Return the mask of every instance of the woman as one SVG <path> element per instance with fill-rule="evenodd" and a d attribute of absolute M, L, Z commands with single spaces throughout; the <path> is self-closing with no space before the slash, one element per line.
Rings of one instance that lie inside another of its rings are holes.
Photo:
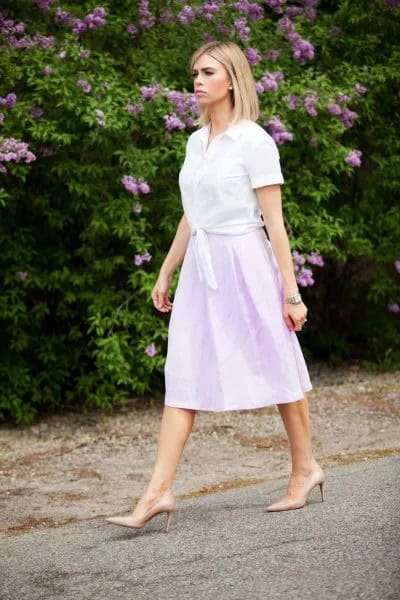
<path fill-rule="evenodd" d="M 270 512 L 304 507 L 310 490 L 319 485 L 323 501 L 324 473 L 312 454 L 307 392 L 313 388 L 296 334 L 306 321 L 307 310 L 298 291 L 288 239 L 283 221 L 280 186 L 283 182 L 277 147 L 271 136 L 255 122 L 259 114 L 258 99 L 251 70 L 243 52 L 235 43 L 215 41 L 204 44 L 192 55 L 191 66 L 195 93 L 199 102 L 201 127 L 188 137 L 186 156 L 179 177 L 184 213 L 151 295 L 155 307 L 161 312 L 171 311 L 165 372 L 166 394 L 156 458 L 150 482 L 131 515 L 106 519 L 112 524 L 140 528 L 158 513 L 167 512 L 167 532 L 176 506 L 172 488 L 174 475 L 184 447 L 193 426 L 196 410 L 241 410 L 277 404 L 289 441 L 292 469 L 286 493 L 283 498 L 267 507 Z M 173 305 L 168 296 L 173 273 L 182 264 Z"/>

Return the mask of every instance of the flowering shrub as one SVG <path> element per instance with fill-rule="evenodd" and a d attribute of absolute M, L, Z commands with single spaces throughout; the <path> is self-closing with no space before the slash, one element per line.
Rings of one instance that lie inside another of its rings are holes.
<path fill-rule="evenodd" d="M 0 13 L 0 192 L 2 360 L 0 364 L 0 418 L 28 424 L 44 407 L 81 405 L 106 409 L 134 394 L 162 393 L 168 317 L 152 308 L 150 293 L 182 212 L 177 178 L 187 140 L 199 111 L 187 68 L 191 51 L 209 39 L 233 39 L 242 46 L 253 71 L 261 109 L 259 121 L 279 144 L 284 177 L 283 202 L 297 280 L 311 314 L 302 336 L 306 351 L 335 360 L 352 357 L 388 364 L 399 358 L 399 256 L 400 224 L 398 203 L 399 141 L 391 121 L 399 108 L 399 74 L 396 44 L 399 34 L 396 3 L 375 0 L 369 8 L 359 0 L 339 3 L 334 10 L 314 1 L 215 2 L 107 1 L 100 3 L 57 0 L 3 1 Z"/>

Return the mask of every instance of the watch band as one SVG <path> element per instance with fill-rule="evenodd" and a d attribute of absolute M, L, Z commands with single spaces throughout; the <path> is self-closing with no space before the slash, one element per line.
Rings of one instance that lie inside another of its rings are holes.
<path fill-rule="evenodd" d="M 292 296 L 285 298 L 285 303 L 294 304 L 299 304 L 302 302 L 302 298 L 300 293 L 297 293 Z"/>

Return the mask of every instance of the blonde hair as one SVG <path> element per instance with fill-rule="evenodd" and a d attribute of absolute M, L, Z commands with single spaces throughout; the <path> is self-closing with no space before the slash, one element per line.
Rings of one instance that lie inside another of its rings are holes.
<path fill-rule="evenodd" d="M 192 73 L 195 63 L 203 54 L 207 54 L 222 64 L 225 68 L 231 80 L 233 88 L 231 94 L 233 110 L 232 125 L 243 119 L 256 121 L 259 116 L 259 107 L 258 96 L 256 90 L 256 86 L 250 66 L 246 57 L 242 50 L 236 43 L 229 41 L 212 41 L 204 44 L 197 49 L 190 58 L 190 74 Z M 205 106 L 200 106 L 200 114 L 195 124 L 201 126 L 207 125 L 210 121 L 209 109 Z"/>

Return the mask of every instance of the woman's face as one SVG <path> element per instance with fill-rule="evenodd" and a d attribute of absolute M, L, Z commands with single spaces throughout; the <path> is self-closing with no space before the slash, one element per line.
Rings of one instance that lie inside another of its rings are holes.
<path fill-rule="evenodd" d="M 215 59 L 207 54 L 204 54 L 198 58 L 193 67 L 192 74 L 194 88 L 194 92 L 199 103 L 209 105 L 224 99 L 230 92 L 229 87 L 232 85 L 228 74 L 223 65 Z"/>

